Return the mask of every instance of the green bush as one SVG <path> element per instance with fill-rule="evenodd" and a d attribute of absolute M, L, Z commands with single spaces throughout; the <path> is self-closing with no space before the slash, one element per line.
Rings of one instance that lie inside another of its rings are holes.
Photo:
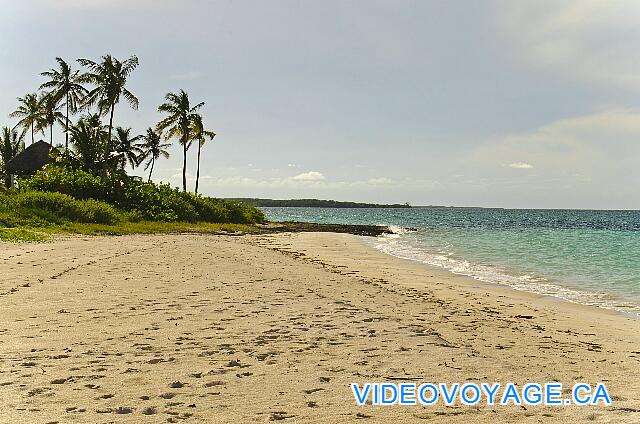
<path fill-rule="evenodd" d="M 78 200 L 68 195 L 55 192 L 37 192 L 33 191 L 18 193 L 14 195 L 4 196 L 3 202 L 5 210 L 10 212 L 19 219 L 27 220 L 31 224 L 61 223 L 65 221 L 107 224 L 113 224 L 121 219 L 120 213 L 112 206 L 106 203 L 92 199 Z"/>
<path fill-rule="evenodd" d="M 262 212 L 256 208 L 243 203 L 211 198 L 183 192 L 166 184 L 159 185 L 134 180 L 123 173 L 105 177 L 94 175 L 78 169 L 69 169 L 58 166 L 49 166 L 35 174 L 31 179 L 20 180 L 20 190 L 26 192 L 36 191 L 43 192 L 57 192 L 69 195 L 78 199 L 92 199 L 108 203 L 123 211 L 128 212 L 133 219 L 155 221 L 168 221 L 226 223 L 250 223 L 263 222 L 265 218 Z"/>
<path fill-rule="evenodd" d="M 79 169 L 67 169 L 55 166 L 49 166 L 42 170 L 37 172 L 33 177 L 19 181 L 19 186 L 22 191 L 40 191 L 57 192 L 69 195 L 78 199 L 84 199 L 91 198 L 99 200 L 105 199 L 109 191 L 107 185 L 102 178 Z"/>

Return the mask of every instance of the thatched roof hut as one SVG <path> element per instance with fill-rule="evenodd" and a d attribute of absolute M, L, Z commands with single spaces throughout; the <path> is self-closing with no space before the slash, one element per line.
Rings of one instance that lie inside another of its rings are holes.
<path fill-rule="evenodd" d="M 11 160 L 7 162 L 6 167 L 7 173 L 13 175 L 32 175 L 49 163 L 53 161 L 50 157 L 50 153 L 52 148 L 47 142 L 40 140 L 40 141 L 33 143 Z"/>

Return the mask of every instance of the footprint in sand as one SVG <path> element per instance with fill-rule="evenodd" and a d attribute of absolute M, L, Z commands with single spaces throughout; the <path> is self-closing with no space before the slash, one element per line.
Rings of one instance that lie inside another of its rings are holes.
<path fill-rule="evenodd" d="M 112 394 L 105 394 L 103 395 L 102 395 L 96 398 L 97 400 L 104 399 L 109 399 L 114 397 L 114 395 Z"/>
<path fill-rule="evenodd" d="M 290 418 L 294 418 L 295 416 L 294 415 L 290 415 L 283 411 L 272 411 L 269 420 L 272 421 L 277 421 L 284 420 Z"/>
<path fill-rule="evenodd" d="M 117 408 L 114 411 L 115 414 L 129 414 L 133 412 L 134 410 L 134 408 L 129 407 L 125 406 L 121 406 Z"/>
<path fill-rule="evenodd" d="M 157 412 L 156 408 L 152 407 L 146 407 L 140 412 L 144 415 L 153 415 L 157 413 Z"/>
<path fill-rule="evenodd" d="M 159 397 L 160 397 L 164 399 L 171 399 L 176 396 L 176 393 L 167 392 L 167 393 L 160 394 Z"/>
<path fill-rule="evenodd" d="M 206 388 L 218 386 L 224 386 L 226 383 L 223 381 L 217 380 L 213 380 L 215 381 L 211 381 L 204 384 L 205 389 Z"/>
<path fill-rule="evenodd" d="M 175 381 L 169 384 L 170 389 L 171 388 L 181 388 L 185 386 L 186 384 L 179 381 Z"/>

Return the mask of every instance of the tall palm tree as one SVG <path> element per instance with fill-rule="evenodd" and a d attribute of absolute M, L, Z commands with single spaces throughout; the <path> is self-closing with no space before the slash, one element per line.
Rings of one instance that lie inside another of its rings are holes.
<path fill-rule="evenodd" d="M 42 132 L 42 130 L 38 127 L 42 120 L 42 104 L 41 100 L 36 93 L 31 93 L 17 99 L 20 103 L 17 109 L 8 115 L 11 117 L 16 117 L 21 118 L 14 128 L 22 127 L 21 137 L 23 137 L 30 128 L 31 132 L 31 144 L 34 144 L 34 135 L 35 131 Z"/>
<path fill-rule="evenodd" d="M 177 138 L 179 142 L 183 147 L 183 170 L 182 174 L 183 184 L 183 191 L 187 190 L 186 185 L 187 152 L 190 145 L 192 124 L 197 110 L 203 106 L 204 102 L 199 103 L 191 107 L 188 95 L 183 89 L 178 94 L 172 93 L 166 93 L 165 98 L 166 102 L 162 104 L 158 107 L 158 111 L 169 114 L 169 115 L 157 124 L 159 130 L 166 130 L 165 139 Z"/>
<path fill-rule="evenodd" d="M 0 174 L 4 179 L 4 183 L 6 187 L 11 187 L 11 177 L 6 170 L 6 164 L 24 149 L 23 138 L 14 130 L 5 126 L 2 131 L 0 142 Z"/>
<path fill-rule="evenodd" d="M 113 142 L 116 151 L 119 158 L 119 164 L 123 170 L 127 163 L 133 168 L 139 166 L 140 162 L 139 158 L 142 153 L 140 140 L 143 138 L 140 134 L 131 138 L 131 128 L 117 127 L 115 136 Z"/>
<path fill-rule="evenodd" d="M 142 151 L 140 158 L 140 163 L 147 161 L 144 168 L 146 170 L 150 167 L 148 182 L 150 182 L 155 162 L 161 156 L 169 159 L 169 154 L 166 149 L 170 146 L 170 143 L 163 143 L 161 134 L 152 128 L 148 128 L 146 134 L 142 136 L 144 143 L 141 147 Z"/>
<path fill-rule="evenodd" d="M 204 127 L 202 117 L 200 114 L 195 114 L 193 118 L 192 125 L 192 139 L 198 142 L 197 163 L 197 169 L 195 187 L 195 192 L 197 195 L 199 184 L 200 166 L 201 148 L 205 143 L 207 138 L 211 140 L 217 135 L 212 131 L 205 130 Z"/>
<path fill-rule="evenodd" d="M 96 62 L 89 59 L 82 58 L 77 60 L 81 65 L 86 67 L 90 70 L 81 76 L 81 81 L 94 85 L 93 89 L 89 91 L 85 98 L 84 105 L 89 106 L 97 104 L 100 116 L 109 113 L 108 134 L 109 140 L 111 140 L 115 105 L 119 103 L 121 96 L 125 99 L 134 110 L 137 110 L 139 103 L 139 99 L 125 87 L 129 74 L 138 66 L 138 58 L 134 55 L 122 62 L 108 54 L 101 58 L 101 62 Z"/>
<path fill-rule="evenodd" d="M 59 110 L 60 106 L 53 93 L 44 93 L 42 99 L 41 98 L 42 106 L 41 119 L 38 125 L 38 129 L 44 132 L 44 128 L 49 128 L 50 136 L 50 145 L 53 146 L 53 127 L 56 121 L 64 123 L 65 115 Z"/>
<path fill-rule="evenodd" d="M 66 110 L 65 129 L 65 149 L 68 150 L 69 136 L 69 113 L 76 113 L 81 103 L 84 96 L 89 91 L 82 85 L 79 70 L 73 71 L 67 63 L 61 57 L 55 57 L 59 65 L 59 70 L 54 69 L 40 74 L 50 79 L 39 87 L 42 90 L 49 90 L 53 98 L 56 105 L 64 98 Z"/>

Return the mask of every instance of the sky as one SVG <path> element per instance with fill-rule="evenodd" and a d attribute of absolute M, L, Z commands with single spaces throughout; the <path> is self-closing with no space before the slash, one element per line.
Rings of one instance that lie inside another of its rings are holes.
<path fill-rule="evenodd" d="M 185 89 L 193 102 L 204 101 L 203 122 L 218 135 L 202 148 L 200 192 L 217 197 L 320 198 L 384 203 L 531 208 L 640 209 L 640 2 L 633 0 L 529 1 L 491 0 L 480 2 L 461 1 L 297 0 L 262 1 L 130 0 L 11 0 L 3 1 L 0 52 L 0 125 L 15 125 L 7 115 L 17 107 L 16 97 L 35 91 L 44 80 L 39 74 L 55 66 L 56 55 L 77 67 L 76 58 L 87 57 L 95 60 L 107 52 L 121 59 L 137 54 L 141 63 L 129 79 L 128 88 L 141 99 L 138 111 L 121 102 L 116 108 L 114 122 L 141 134 L 163 117 L 157 110 L 166 93 Z M 161 160 L 154 169 L 154 181 L 180 185 L 182 153 L 176 142 L 169 160 Z M 189 185 L 193 190 L 197 149 L 190 150 L 188 158 Z M 54 134 L 56 143 L 64 140 L 59 128 Z M 143 168 L 133 172 L 145 176 Z"/>

